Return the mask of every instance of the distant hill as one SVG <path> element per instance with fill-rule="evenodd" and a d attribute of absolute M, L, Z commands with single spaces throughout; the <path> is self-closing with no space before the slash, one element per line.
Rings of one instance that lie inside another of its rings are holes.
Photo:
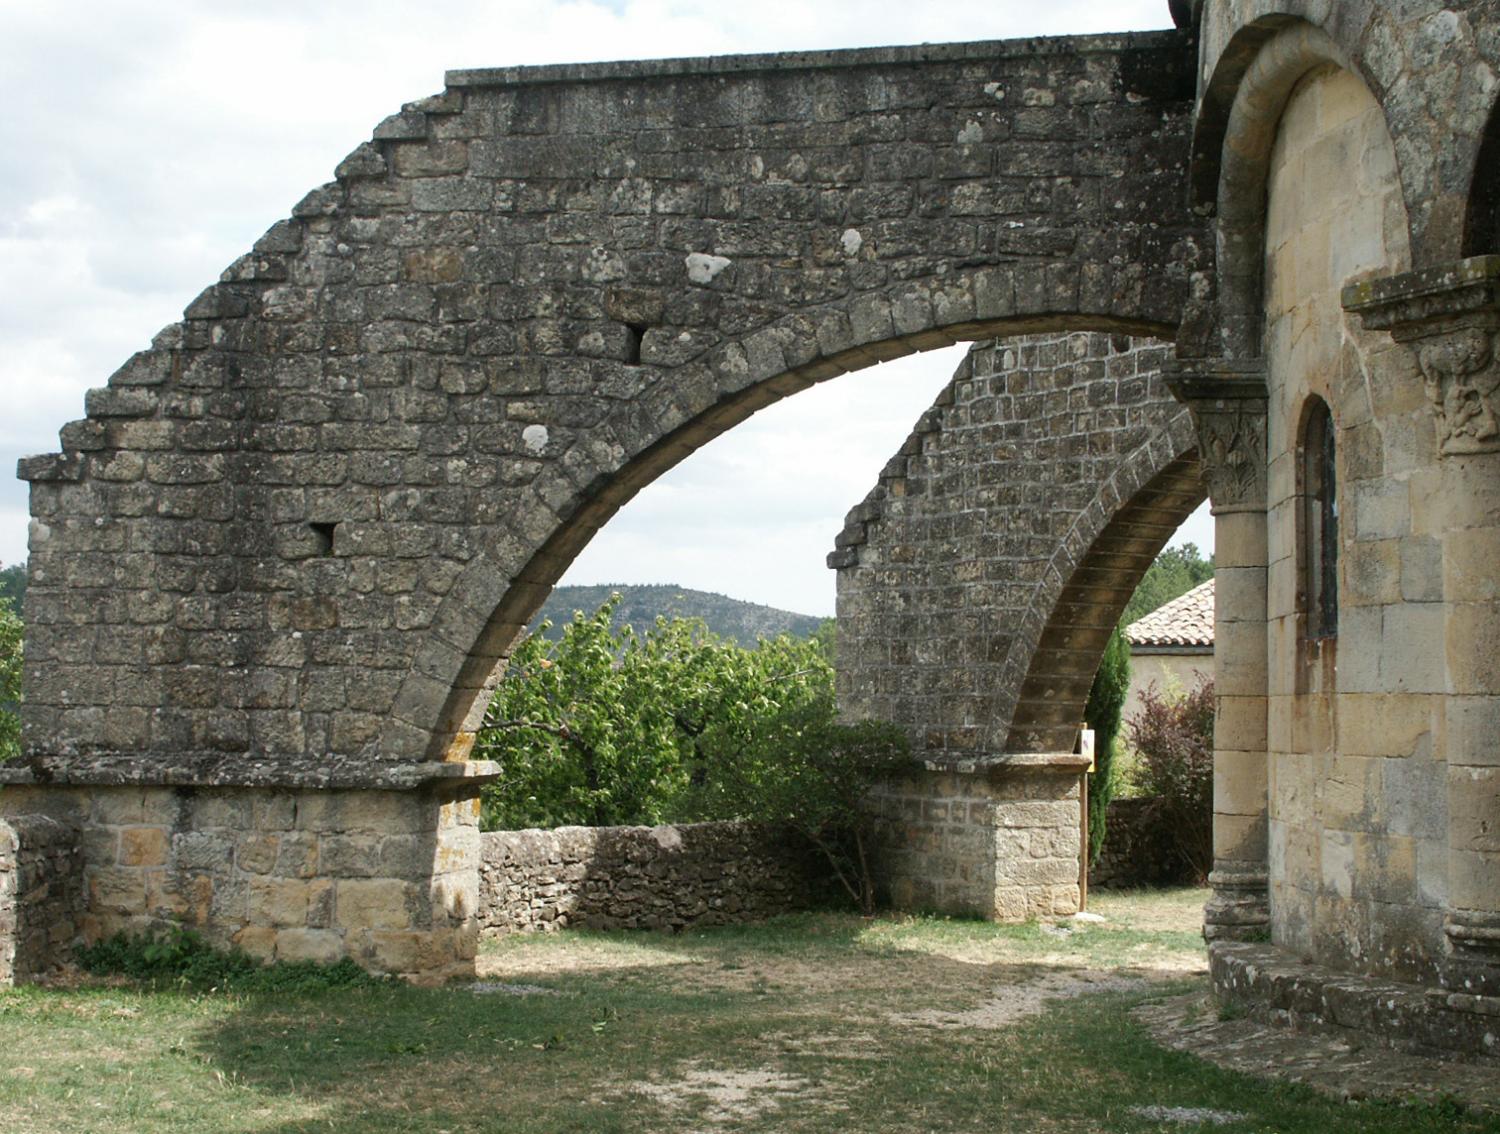
<path fill-rule="evenodd" d="M 616 614 L 616 624 L 629 623 L 639 636 L 653 625 L 657 616 L 701 618 L 712 633 L 750 648 L 760 639 L 784 633 L 805 638 L 815 632 L 823 619 L 674 585 L 557 586 L 532 625 L 549 618 L 553 624 L 546 636 L 556 639 L 578 609 L 592 615 L 614 592 L 623 596 Z"/>

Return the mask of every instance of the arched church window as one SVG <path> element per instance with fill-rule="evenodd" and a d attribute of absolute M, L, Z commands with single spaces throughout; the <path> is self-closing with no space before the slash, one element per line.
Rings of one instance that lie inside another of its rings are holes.
<path fill-rule="evenodd" d="M 1304 602 L 1306 633 L 1309 638 L 1334 638 L 1337 634 L 1338 592 L 1337 554 L 1338 540 L 1338 504 L 1336 486 L 1335 434 L 1332 414 L 1322 398 L 1313 397 L 1305 414 L 1300 448 L 1303 516 L 1302 594 Z"/>

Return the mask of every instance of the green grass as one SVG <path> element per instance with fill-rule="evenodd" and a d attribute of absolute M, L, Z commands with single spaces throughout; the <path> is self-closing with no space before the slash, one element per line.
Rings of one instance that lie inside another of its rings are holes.
<path fill-rule="evenodd" d="M 1247 1115 L 1225 1131 L 1500 1134 L 1500 1125 L 1439 1108 L 1334 1103 L 1303 1089 L 1243 1077 L 1151 1044 L 1127 1012 L 1140 999 L 1197 987 L 1200 949 L 1187 919 L 1202 893 L 1098 900 L 1111 920 L 1060 939 L 1041 928 L 928 918 L 861 919 L 837 914 L 805 914 L 758 925 L 672 935 L 569 933 L 488 943 L 481 959 L 487 979 L 550 990 L 525 996 L 391 985 L 210 992 L 119 986 L 0 991 L 0 1129 L 10 1133 L 173 1131 L 495 1132 L 822 1131 L 1173 1131 L 1130 1110 L 1152 1105 L 1209 1107 Z M 925 1010 L 961 1014 L 1034 980 L 1086 966 L 1101 972 L 1148 974 L 1151 982 L 1053 1003 L 1043 1013 L 998 1027 L 938 1026 L 918 1019 Z"/>

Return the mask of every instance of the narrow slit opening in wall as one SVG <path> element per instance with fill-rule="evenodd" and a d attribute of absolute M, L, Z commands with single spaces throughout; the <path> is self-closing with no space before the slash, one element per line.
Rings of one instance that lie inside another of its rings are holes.
<path fill-rule="evenodd" d="M 334 534 L 337 524 L 332 522 L 313 522 L 308 525 L 315 535 L 317 549 L 316 554 L 320 557 L 328 557 L 333 555 Z"/>
<path fill-rule="evenodd" d="M 629 364 L 638 365 L 641 360 L 641 352 L 643 336 L 648 328 L 646 324 L 626 323 L 625 327 L 627 332 L 626 355 L 625 361 Z"/>

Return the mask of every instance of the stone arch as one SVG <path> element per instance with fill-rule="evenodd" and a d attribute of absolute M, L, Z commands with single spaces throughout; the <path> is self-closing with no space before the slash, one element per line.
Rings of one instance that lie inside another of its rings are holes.
<path fill-rule="evenodd" d="M 1222 157 L 1216 169 L 1218 286 L 1222 356 L 1244 360 L 1261 356 L 1264 319 L 1265 201 L 1272 150 L 1282 113 L 1302 77 L 1321 67 L 1333 66 L 1360 75 L 1347 53 L 1322 28 L 1286 17 L 1276 17 L 1251 26 L 1237 36 L 1239 47 L 1225 64 L 1224 91 L 1212 100 L 1221 106 L 1232 82 L 1232 97 L 1223 123 Z"/>
<path fill-rule="evenodd" d="M 692 413 L 632 454 L 624 443 L 611 445 L 599 438 L 625 435 L 630 423 L 608 419 L 595 430 L 581 459 L 547 471 L 547 479 L 535 487 L 539 515 L 556 518 L 556 526 L 522 545 L 518 567 L 481 556 L 467 567 L 436 616 L 432 635 L 396 700 L 397 726 L 388 732 L 387 756 L 435 760 L 463 757 L 470 748 L 507 651 L 567 567 L 602 525 L 641 489 L 691 453 L 762 408 L 814 384 L 882 361 L 963 341 L 1065 330 L 1165 338 L 1173 328 L 1168 321 L 1101 313 L 1056 313 L 1053 300 L 1041 291 L 1001 302 L 1010 313 L 954 322 L 938 323 L 938 311 L 965 316 L 978 314 L 966 300 L 973 293 L 1010 297 L 1014 289 L 995 284 L 995 271 L 939 282 L 945 299 L 931 303 L 927 281 L 908 285 L 891 305 L 890 318 L 875 321 L 902 336 L 854 344 L 832 353 L 821 353 L 830 341 L 829 322 L 839 328 L 849 320 L 840 312 L 826 313 L 819 323 L 800 316 L 725 347 L 706 365 L 717 381 L 700 389 L 701 404 L 683 401 L 682 389 L 661 393 L 629 412 L 659 423 Z M 402 751 L 396 745 L 419 740 L 425 730 L 426 746 Z M 773 370 L 792 359 L 808 361 L 793 369 Z M 475 617 L 492 604 L 488 617 Z M 876 297 L 875 311 L 886 305 Z"/>
<path fill-rule="evenodd" d="M 1465 218 L 1462 256 L 1467 257 L 1500 253 L 1500 98 L 1491 109 L 1476 155 Z"/>
<path fill-rule="evenodd" d="M 839 569 L 841 705 L 853 716 L 879 716 L 907 727 L 927 759 L 1006 759 L 1023 753 L 1070 752 L 1103 644 L 1140 575 L 1203 495 L 1190 419 L 1165 390 L 1160 372 L 1168 354 L 1162 344 L 1098 334 L 1053 334 L 977 344 L 864 502 L 853 510 L 829 563 Z"/>
<path fill-rule="evenodd" d="M 264 767 L 272 777 L 462 756 L 452 741 L 507 642 L 587 534 L 628 496 L 703 440 L 799 386 L 915 349 L 997 333 L 1066 325 L 1170 336 L 1209 256 L 1203 225 L 1180 197 L 1191 108 L 1189 42 L 1171 34 L 449 74 L 447 90 L 394 114 L 184 314 L 88 399 L 89 418 L 63 429 L 63 453 L 26 462 L 34 507 L 26 746 L 39 770 L 82 755 L 149 776 L 162 766 Z"/>
<path fill-rule="evenodd" d="M 1153 443 L 1134 455 L 1100 491 L 1095 503 L 1082 515 L 1047 567 L 1047 593 L 1038 596 L 1037 612 L 1046 611 L 1046 625 L 1025 648 L 1019 638 L 1013 652 L 1029 654 L 1003 750 L 1009 753 L 1071 752 L 1102 652 L 1126 605 L 1145 572 L 1182 523 L 1207 498 L 1192 429 L 1183 414 Z"/>

